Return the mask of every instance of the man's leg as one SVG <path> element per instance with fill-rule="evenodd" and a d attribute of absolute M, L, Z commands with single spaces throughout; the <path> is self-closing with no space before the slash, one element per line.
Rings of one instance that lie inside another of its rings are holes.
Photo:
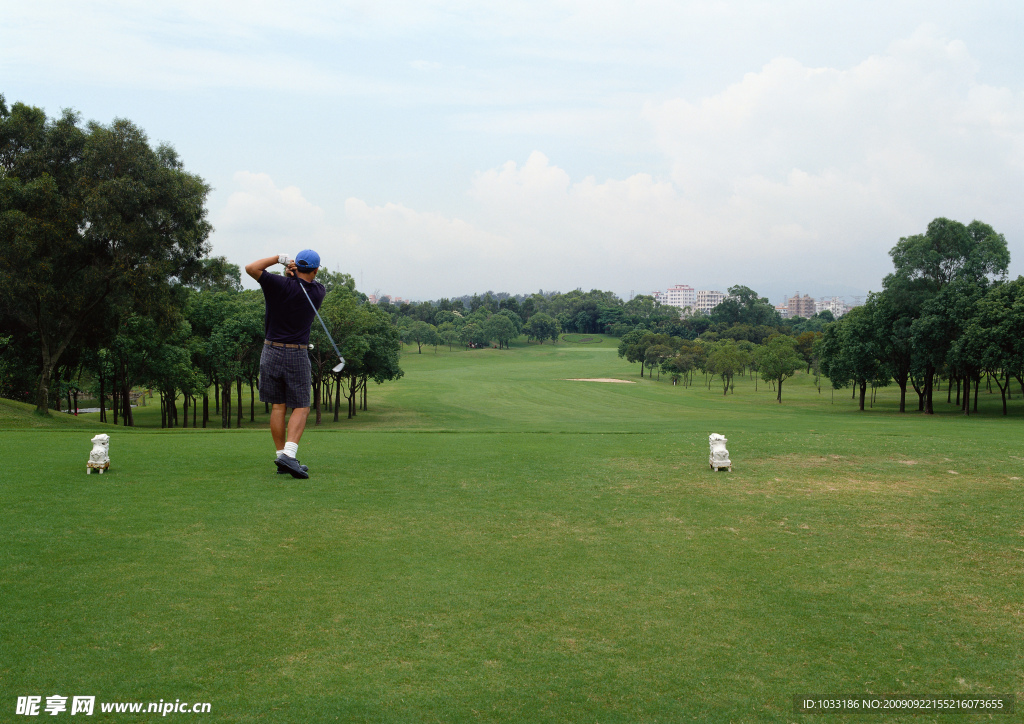
<path fill-rule="evenodd" d="M 275 450 L 280 451 L 287 450 L 286 439 L 286 416 L 287 404 L 273 405 L 270 420 L 271 431 L 275 446 Z M 305 420 L 308 415 L 309 408 L 305 408 L 305 414 L 300 414 L 301 421 L 295 415 L 294 410 L 289 421 L 289 430 L 297 430 L 296 444 L 305 426 Z M 278 474 L 284 474 L 290 472 L 287 467 L 278 466 Z M 304 465 L 298 465 L 303 472 L 308 472 L 308 467 Z"/>
<path fill-rule="evenodd" d="M 296 458 L 297 450 L 297 445 L 303 434 L 310 408 L 304 407 L 302 408 L 293 408 L 287 424 L 287 441 L 283 445 L 284 454 L 278 457 L 276 461 L 278 472 L 290 472 L 293 477 L 308 478 L 308 467 L 298 463 Z"/>
<path fill-rule="evenodd" d="M 299 354 L 290 355 L 289 360 L 288 373 L 285 377 L 287 389 L 286 402 L 293 409 L 288 420 L 283 454 L 275 461 L 279 470 L 287 470 L 293 477 L 308 478 L 308 468 L 298 463 L 297 456 L 297 448 L 305 427 L 310 408 L 311 366 L 307 354 L 302 350 L 300 358 Z"/>
<path fill-rule="evenodd" d="M 270 419 L 270 429 L 275 447 L 275 451 L 283 450 L 286 440 L 286 404 L 273 404 Z"/>
<path fill-rule="evenodd" d="M 304 431 L 307 419 L 310 411 L 310 407 L 294 408 L 288 421 L 287 432 L 287 442 L 298 444 Z M 283 444 L 284 438 L 281 439 Z"/>

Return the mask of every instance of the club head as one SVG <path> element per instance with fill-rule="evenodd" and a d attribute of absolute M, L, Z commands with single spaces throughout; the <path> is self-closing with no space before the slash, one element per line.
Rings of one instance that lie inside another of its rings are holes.
<path fill-rule="evenodd" d="M 340 360 L 339 364 L 332 368 L 332 372 L 337 373 L 342 371 L 345 365 L 345 361 L 344 358 L 339 358 Z"/>

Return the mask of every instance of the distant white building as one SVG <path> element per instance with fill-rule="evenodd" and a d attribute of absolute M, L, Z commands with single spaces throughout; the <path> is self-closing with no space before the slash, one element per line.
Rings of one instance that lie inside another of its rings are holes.
<path fill-rule="evenodd" d="M 695 307 L 695 292 L 694 288 L 688 285 L 675 285 L 664 292 L 658 291 L 652 293 L 655 299 L 662 304 L 677 307 L 681 309 L 689 308 L 692 309 Z"/>
<path fill-rule="evenodd" d="M 697 290 L 695 293 L 695 308 L 706 314 L 710 314 L 713 309 L 725 300 L 727 295 L 723 292 L 719 291 L 705 290 Z"/>
<path fill-rule="evenodd" d="M 815 304 L 815 314 L 825 310 L 830 311 L 833 315 L 837 319 L 845 314 L 851 307 L 838 297 L 832 297 L 830 298 L 820 298 Z"/>

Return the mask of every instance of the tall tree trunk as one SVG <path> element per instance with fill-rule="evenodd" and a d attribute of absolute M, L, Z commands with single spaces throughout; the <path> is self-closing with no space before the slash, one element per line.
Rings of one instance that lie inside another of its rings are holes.
<path fill-rule="evenodd" d="M 208 387 L 203 394 L 203 403 L 202 407 L 203 411 L 202 418 L 202 427 L 204 430 L 207 426 L 209 419 L 209 402 Z"/>
<path fill-rule="evenodd" d="M 41 345 L 42 361 L 42 366 L 36 394 L 36 413 L 43 415 L 49 415 L 49 403 L 51 379 L 53 375 L 56 360 L 51 357 L 49 349 L 44 340 Z"/>
<path fill-rule="evenodd" d="M 241 428 L 244 410 L 243 406 L 242 387 L 243 382 L 240 374 L 236 379 L 237 397 L 237 413 L 236 428 Z"/>
<path fill-rule="evenodd" d="M 918 397 L 918 411 L 923 413 L 924 407 L 924 401 L 923 388 L 918 383 L 913 374 L 909 374 L 909 379 L 910 383 Z"/>
<path fill-rule="evenodd" d="M 313 401 L 315 413 L 315 425 L 320 425 L 322 420 L 322 413 L 321 408 L 322 398 L 321 389 L 323 385 L 322 381 L 320 382 L 314 382 L 313 387 Z"/>
<path fill-rule="evenodd" d="M 123 426 L 134 426 L 133 414 L 131 408 L 131 389 L 129 385 L 127 369 L 127 363 L 123 371 L 123 390 L 122 397 L 124 409 L 123 416 Z"/>
<path fill-rule="evenodd" d="M 929 415 L 934 414 L 933 401 L 933 396 L 932 392 L 933 388 L 933 379 L 935 372 L 935 368 L 931 365 L 927 365 L 925 372 L 924 388 L 925 404 L 924 412 Z"/>
<path fill-rule="evenodd" d="M 1009 389 L 1010 378 L 1008 373 L 1006 374 L 1005 385 L 1000 382 L 998 372 L 991 374 L 990 378 L 994 378 L 996 383 L 1000 390 L 1001 394 L 1003 415 L 1007 416 L 1007 393 Z"/>
<path fill-rule="evenodd" d="M 867 380 L 863 380 L 859 382 L 859 410 L 864 412 L 865 408 L 865 401 L 867 386 Z"/>

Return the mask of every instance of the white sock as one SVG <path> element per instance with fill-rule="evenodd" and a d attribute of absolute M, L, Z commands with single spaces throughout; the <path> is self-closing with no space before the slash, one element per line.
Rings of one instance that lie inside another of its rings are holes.
<path fill-rule="evenodd" d="M 284 454 L 290 457 L 295 458 L 297 457 L 297 443 L 291 442 L 286 442 L 284 450 Z"/>
<path fill-rule="evenodd" d="M 285 454 L 285 450 L 282 449 L 277 451 L 277 457 L 280 457 Z"/>

